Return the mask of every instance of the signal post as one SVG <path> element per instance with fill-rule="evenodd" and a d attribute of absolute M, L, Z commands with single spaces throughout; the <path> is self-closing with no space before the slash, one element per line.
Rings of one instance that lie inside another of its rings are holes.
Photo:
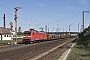
<path fill-rule="evenodd" d="M 13 23 L 12 22 L 8 23 L 10 24 L 11 32 L 11 45 L 13 45 L 12 39 L 13 41 L 12 36 L 12 31 Z"/>
<path fill-rule="evenodd" d="M 22 7 L 15 7 L 14 10 L 14 15 L 15 13 L 14 17 L 15 15 L 14 21 L 15 19 L 15 43 L 14 43 L 16 46 L 17 42 L 17 17 L 18 19 L 17 14 L 18 9 L 22 9 Z"/>

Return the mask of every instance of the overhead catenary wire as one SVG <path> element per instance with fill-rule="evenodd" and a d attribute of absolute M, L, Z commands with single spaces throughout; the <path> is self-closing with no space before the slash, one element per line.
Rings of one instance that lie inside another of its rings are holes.
<path fill-rule="evenodd" d="M 32 23 L 38 24 L 42 26 L 42 25 L 46 25 L 47 24 L 48 26 L 48 23 L 50 24 L 50 26 L 51 28 L 52 24 L 56 24 L 52 22 L 54 22 L 55 21 L 51 21 L 50 23 L 48 21 L 47 23 L 44 24 L 39 22 L 33 21 L 32 19 L 28 19 L 24 17 L 20 17 L 20 15 L 18 18 L 29 21 L 30 22 L 34 22 Z M 60 20 L 64 20 L 72 17 L 73 16 L 77 16 L 79 14 L 74 14 L 71 16 L 69 16 L 65 18 L 57 20 L 59 23 Z M 0 4 L 0 6 L 4 8 L 10 10 L 14 10 L 11 8 Z M 5 13 L 9 15 L 13 16 L 15 15 L 2 11 L 0 11 L 0 12 Z M 25 16 L 31 17 L 29 16 L 26 14 L 27 15 L 20 13 L 21 14 Z M 24 24 L 26 23 L 22 24 L 23 25 L 30 25 L 28 24 Z M 21 21 L 20 20 L 20 22 L 21 22 Z M 19 23 L 19 22 L 18 21 L 18 23 Z"/>
<path fill-rule="evenodd" d="M 42 26 L 42 24 L 29 19 L 27 19 L 23 17 L 17 17 L 24 20 L 31 21 L 35 23 L 41 24 Z M 2 13 L 4 13 L 10 15 L 14 17 L 14 15 L 3 11 L 0 11 Z"/>
<path fill-rule="evenodd" d="M 41 24 L 42 26 L 42 23 L 30 20 L 31 19 L 27 19 L 22 17 L 17 17 L 25 20 L 31 21 L 35 23 Z M 65 18 L 57 20 L 59 23 L 60 20 L 64 20 L 68 18 L 71 18 L 73 16 L 77 16 L 78 14 L 79 13 L 75 14 L 71 16 L 69 16 Z M 0 6 L 1 6 L 7 9 L 12 10 L 11 8 L 5 6 L 0 4 Z M 51 24 L 55 24 L 53 23 L 55 21 L 53 21 L 51 22 L 49 23 Z M 31 16 L 25 15 L 26 16 L 30 17 Z M 24 15 L 21 13 L 20 13 L 20 14 Z M 46 24 L 48 24 L 47 22 Z"/>
<path fill-rule="evenodd" d="M 21 21 L 19 22 L 18 23 L 22 25 L 21 27 L 27 26 L 30 27 L 29 24 L 26 23 L 26 24 Z M 34 22 L 31 20 L 21 17 L 18 17 L 18 18 L 26 20 L 30 22 L 31 21 L 34 23 L 36 23 L 38 22 Z M 0 11 L 2 13 L 7 14 L 14 17 L 14 15 L 3 11 Z M 10 24 L 5 23 L 8 25 Z M 34 26 L 32 27 L 37 27 L 35 26 Z M 20 26 L 20 25 L 19 24 L 19 26 Z M 29 28 L 28 27 L 28 29 L 29 29 Z"/>
<path fill-rule="evenodd" d="M 31 20 L 23 17 L 18 16 L 20 17 L 17 18 L 20 18 L 24 20 L 31 21 L 35 23 L 37 23 L 43 25 L 42 23 Z M 5 6 L 0 4 L 0 6 L 1 6 L 7 9 L 12 10 L 11 8 Z M 6 12 L 0 11 L 1 12 L 8 14 L 12 16 L 14 16 L 14 15 Z M 21 14 L 25 16 L 31 17 L 30 16 L 20 13 Z M 31 18 L 32 20 L 32 17 Z"/>
<path fill-rule="evenodd" d="M 36 23 L 37 24 L 38 23 L 40 27 L 40 24 L 42 27 L 43 24 L 33 21 L 34 20 L 23 18 L 25 17 L 18 17 L 18 18 L 29 21 L 30 22 Z M 0 11 L 2 13 L 7 14 L 14 17 L 14 15 L 3 11 Z M 25 23 L 23 24 L 21 25 L 25 25 L 29 26 L 30 28 L 29 24 L 26 23 L 26 24 Z M 48 23 L 50 24 L 49 28 L 51 26 L 52 28 L 51 23 Z M 20 22 L 21 22 L 21 21 L 20 20 Z M 18 23 L 19 23 L 19 22 L 18 21 Z M 46 25 L 46 24 L 45 23 L 45 25 Z M 47 25 L 48 25 L 49 24 L 47 24 Z M 36 27 L 36 26 L 35 25 L 35 27 Z"/>

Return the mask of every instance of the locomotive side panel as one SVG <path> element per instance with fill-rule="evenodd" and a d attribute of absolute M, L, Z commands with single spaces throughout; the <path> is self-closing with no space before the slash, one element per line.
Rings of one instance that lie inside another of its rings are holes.
<path fill-rule="evenodd" d="M 44 32 L 39 32 L 35 30 L 30 30 L 28 31 L 24 31 L 23 40 L 25 42 L 31 42 L 43 40 L 47 40 L 47 34 Z"/>

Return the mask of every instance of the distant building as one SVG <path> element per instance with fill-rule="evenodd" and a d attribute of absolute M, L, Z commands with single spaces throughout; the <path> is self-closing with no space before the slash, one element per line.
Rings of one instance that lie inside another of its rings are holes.
<path fill-rule="evenodd" d="M 0 40 L 11 40 L 11 33 L 7 28 L 1 27 L 0 28 Z"/>
<path fill-rule="evenodd" d="M 14 38 L 15 36 L 15 32 L 12 28 L 12 34 Z M 5 28 L 9 31 L 11 31 L 11 28 Z"/>

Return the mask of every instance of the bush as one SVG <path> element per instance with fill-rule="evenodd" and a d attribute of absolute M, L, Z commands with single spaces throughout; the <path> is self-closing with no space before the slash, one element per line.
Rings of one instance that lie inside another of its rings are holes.
<path fill-rule="evenodd" d="M 18 32 L 17 34 L 18 36 L 22 36 L 24 34 L 22 32 Z"/>
<path fill-rule="evenodd" d="M 85 46 L 86 46 L 90 47 L 90 39 L 85 42 Z"/>
<path fill-rule="evenodd" d="M 90 24 L 87 29 L 86 27 L 83 31 L 84 32 L 80 32 L 78 35 L 79 40 L 77 40 L 77 44 L 80 45 L 90 46 Z"/>

